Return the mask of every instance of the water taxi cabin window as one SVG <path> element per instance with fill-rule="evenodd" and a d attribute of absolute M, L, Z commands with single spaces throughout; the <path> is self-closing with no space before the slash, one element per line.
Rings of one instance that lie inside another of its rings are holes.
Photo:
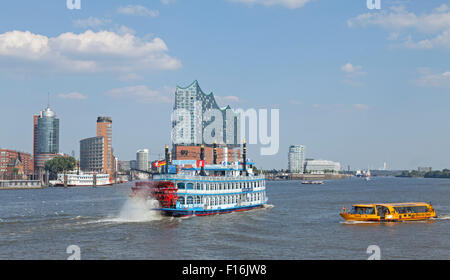
<path fill-rule="evenodd" d="M 394 207 L 395 211 L 400 214 L 404 214 L 419 213 L 424 213 L 429 212 L 427 207 L 425 206 L 415 206 L 411 207 Z"/>
<path fill-rule="evenodd" d="M 375 209 L 372 207 L 353 207 L 350 213 L 353 214 L 370 215 L 375 214 Z"/>

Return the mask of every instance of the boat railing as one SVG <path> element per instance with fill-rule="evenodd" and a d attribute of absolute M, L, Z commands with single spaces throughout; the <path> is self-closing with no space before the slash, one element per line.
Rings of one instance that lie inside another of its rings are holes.
<path fill-rule="evenodd" d="M 172 174 L 162 174 L 158 175 L 154 175 L 153 179 L 162 180 L 184 180 L 189 181 L 187 180 L 208 181 L 222 181 L 226 182 L 231 181 L 254 180 L 264 180 L 266 176 L 262 175 L 248 176 L 232 176 L 228 177 L 212 176 L 194 176 L 190 175 Z"/>

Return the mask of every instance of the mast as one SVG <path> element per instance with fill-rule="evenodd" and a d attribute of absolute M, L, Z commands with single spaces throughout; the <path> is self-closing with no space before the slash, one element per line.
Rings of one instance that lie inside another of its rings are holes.
<path fill-rule="evenodd" d="M 165 174 L 168 174 L 169 157 L 169 148 L 167 144 L 165 147 Z"/>
<path fill-rule="evenodd" d="M 248 176 L 247 167 L 246 160 L 247 162 L 247 143 L 245 139 L 244 138 L 243 147 L 243 174 L 244 176 Z"/>
<path fill-rule="evenodd" d="M 200 161 L 201 167 L 200 176 L 205 176 L 206 174 L 204 168 L 205 153 L 205 149 L 203 143 L 201 146 L 200 159 L 201 163 Z"/>

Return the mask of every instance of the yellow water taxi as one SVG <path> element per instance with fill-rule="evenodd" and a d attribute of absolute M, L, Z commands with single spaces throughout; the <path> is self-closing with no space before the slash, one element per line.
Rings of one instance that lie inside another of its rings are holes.
<path fill-rule="evenodd" d="M 340 214 L 341 217 L 348 221 L 375 221 L 382 222 L 413 221 L 424 220 L 436 217 L 436 213 L 431 204 L 420 202 L 412 202 L 408 203 L 398 203 L 376 204 L 359 204 L 353 205 L 351 211 L 347 212 L 345 206 Z"/>

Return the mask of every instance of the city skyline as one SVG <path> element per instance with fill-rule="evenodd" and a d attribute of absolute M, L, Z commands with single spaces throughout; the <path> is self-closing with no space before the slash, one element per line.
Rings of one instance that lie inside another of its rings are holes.
<path fill-rule="evenodd" d="M 308 146 L 308 157 L 331 159 L 353 169 L 383 166 L 385 161 L 390 169 L 415 169 L 419 166 L 431 166 L 435 169 L 450 168 L 450 152 L 445 147 L 450 137 L 445 120 L 448 114 L 450 78 L 447 59 L 449 50 L 450 10 L 443 0 L 412 4 L 408 1 L 382 1 L 382 10 L 368 10 L 365 1 L 354 1 L 343 6 L 337 1 L 290 1 L 254 2 L 218 0 L 213 4 L 194 0 L 189 3 L 178 1 L 112 1 L 108 4 L 83 1 L 82 10 L 67 10 L 63 0 L 25 4 L 30 7 L 23 12 L 24 1 L 8 2 L 0 14 L 0 30 L 1 94 L 4 114 L 14 116 L 13 120 L 2 118 L 3 132 L 0 143 L 2 148 L 33 153 L 32 115 L 46 107 L 47 92 L 51 91 L 52 107 L 60 120 L 60 152 L 70 154 L 74 149 L 79 156 L 79 141 L 92 136 L 93 122 L 98 116 L 107 115 L 114 119 L 114 153 L 121 161 L 134 159 L 137 149 L 150 148 L 149 160 L 156 159 L 170 142 L 171 122 L 170 115 L 173 107 L 176 86 L 186 87 L 194 80 L 199 80 L 205 92 L 214 92 L 220 107 L 229 105 L 233 108 L 276 108 L 280 110 L 280 150 L 275 156 L 259 156 L 259 145 L 249 145 L 249 156 L 263 168 L 287 169 L 286 153 L 293 142 Z M 15 39 L 25 43 L 21 45 L 7 44 Z M 22 21 L 14 20 L 19 14 Z M 100 42 L 100 47 L 91 45 Z"/>

